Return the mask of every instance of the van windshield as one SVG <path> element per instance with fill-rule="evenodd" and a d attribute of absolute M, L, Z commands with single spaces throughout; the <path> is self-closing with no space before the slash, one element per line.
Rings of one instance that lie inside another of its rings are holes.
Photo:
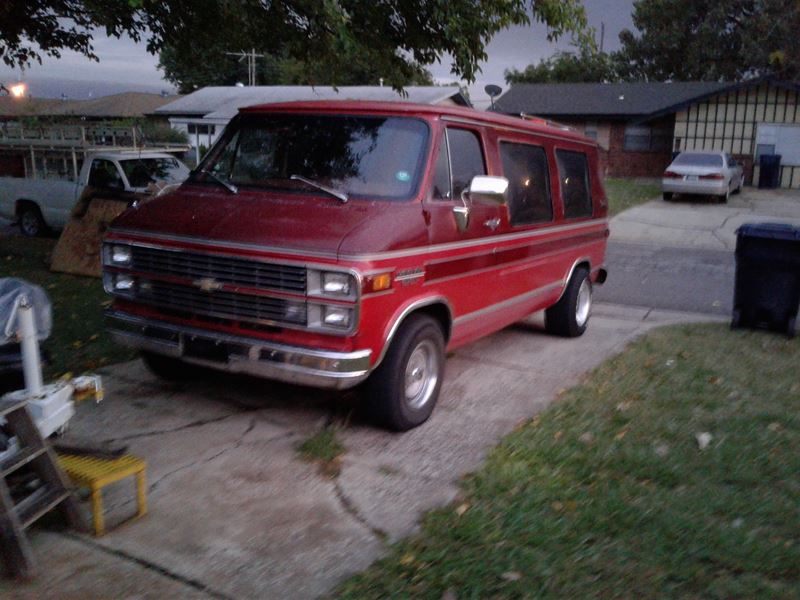
<path fill-rule="evenodd" d="M 427 152 L 429 133 L 427 124 L 417 118 L 294 114 L 244 114 L 233 120 L 222 137 L 192 175 L 192 181 L 212 183 L 215 177 L 242 188 L 250 187 L 289 192 L 320 193 L 314 187 L 292 176 L 307 179 L 357 198 L 399 200 L 411 198 L 418 188 Z"/>

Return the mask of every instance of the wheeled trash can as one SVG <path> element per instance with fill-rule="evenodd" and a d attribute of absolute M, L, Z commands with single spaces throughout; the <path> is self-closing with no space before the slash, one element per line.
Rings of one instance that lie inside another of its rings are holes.
<path fill-rule="evenodd" d="M 759 224 L 744 224 L 737 231 L 735 289 L 731 327 L 757 327 L 786 332 L 789 337 L 794 337 L 800 299 L 800 228 L 785 224 L 763 223 Z"/>

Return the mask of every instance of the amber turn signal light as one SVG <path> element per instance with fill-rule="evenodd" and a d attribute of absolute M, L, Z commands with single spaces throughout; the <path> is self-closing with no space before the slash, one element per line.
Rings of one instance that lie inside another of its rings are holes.
<path fill-rule="evenodd" d="M 391 280 L 391 273 L 387 272 L 373 275 L 366 277 L 365 276 L 363 289 L 364 293 L 372 293 L 387 290 L 391 288 L 392 281 Z"/>

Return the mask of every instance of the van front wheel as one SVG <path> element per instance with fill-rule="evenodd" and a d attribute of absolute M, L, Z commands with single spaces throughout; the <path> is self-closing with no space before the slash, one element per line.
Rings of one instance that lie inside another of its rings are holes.
<path fill-rule="evenodd" d="M 565 337 L 577 337 L 583 334 L 587 327 L 591 312 L 592 298 L 592 284 L 589 277 L 589 271 L 582 267 L 575 270 L 561 299 L 554 305 L 545 311 L 545 322 L 546 328 L 549 333 Z"/>
<path fill-rule="evenodd" d="M 396 431 L 405 431 L 421 425 L 429 418 L 437 401 L 443 379 L 445 358 L 444 351 L 445 343 L 442 329 L 438 322 L 428 315 L 418 314 L 407 318 L 395 336 L 380 366 L 371 374 L 364 387 L 365 399 L 365 408 L 374 421 L 383 426 Z"/>

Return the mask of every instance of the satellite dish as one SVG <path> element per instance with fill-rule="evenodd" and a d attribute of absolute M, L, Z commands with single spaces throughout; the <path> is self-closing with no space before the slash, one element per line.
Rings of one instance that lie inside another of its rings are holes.
<path fill-rule="evenodd" d="M 502 89 L 499 85 L 489 84 L 484 87 L 484 91 L 489 95 L 491 101 L 491 105 L 492 111 L 494 108 L 494 98 L 502 93 Z"/>

